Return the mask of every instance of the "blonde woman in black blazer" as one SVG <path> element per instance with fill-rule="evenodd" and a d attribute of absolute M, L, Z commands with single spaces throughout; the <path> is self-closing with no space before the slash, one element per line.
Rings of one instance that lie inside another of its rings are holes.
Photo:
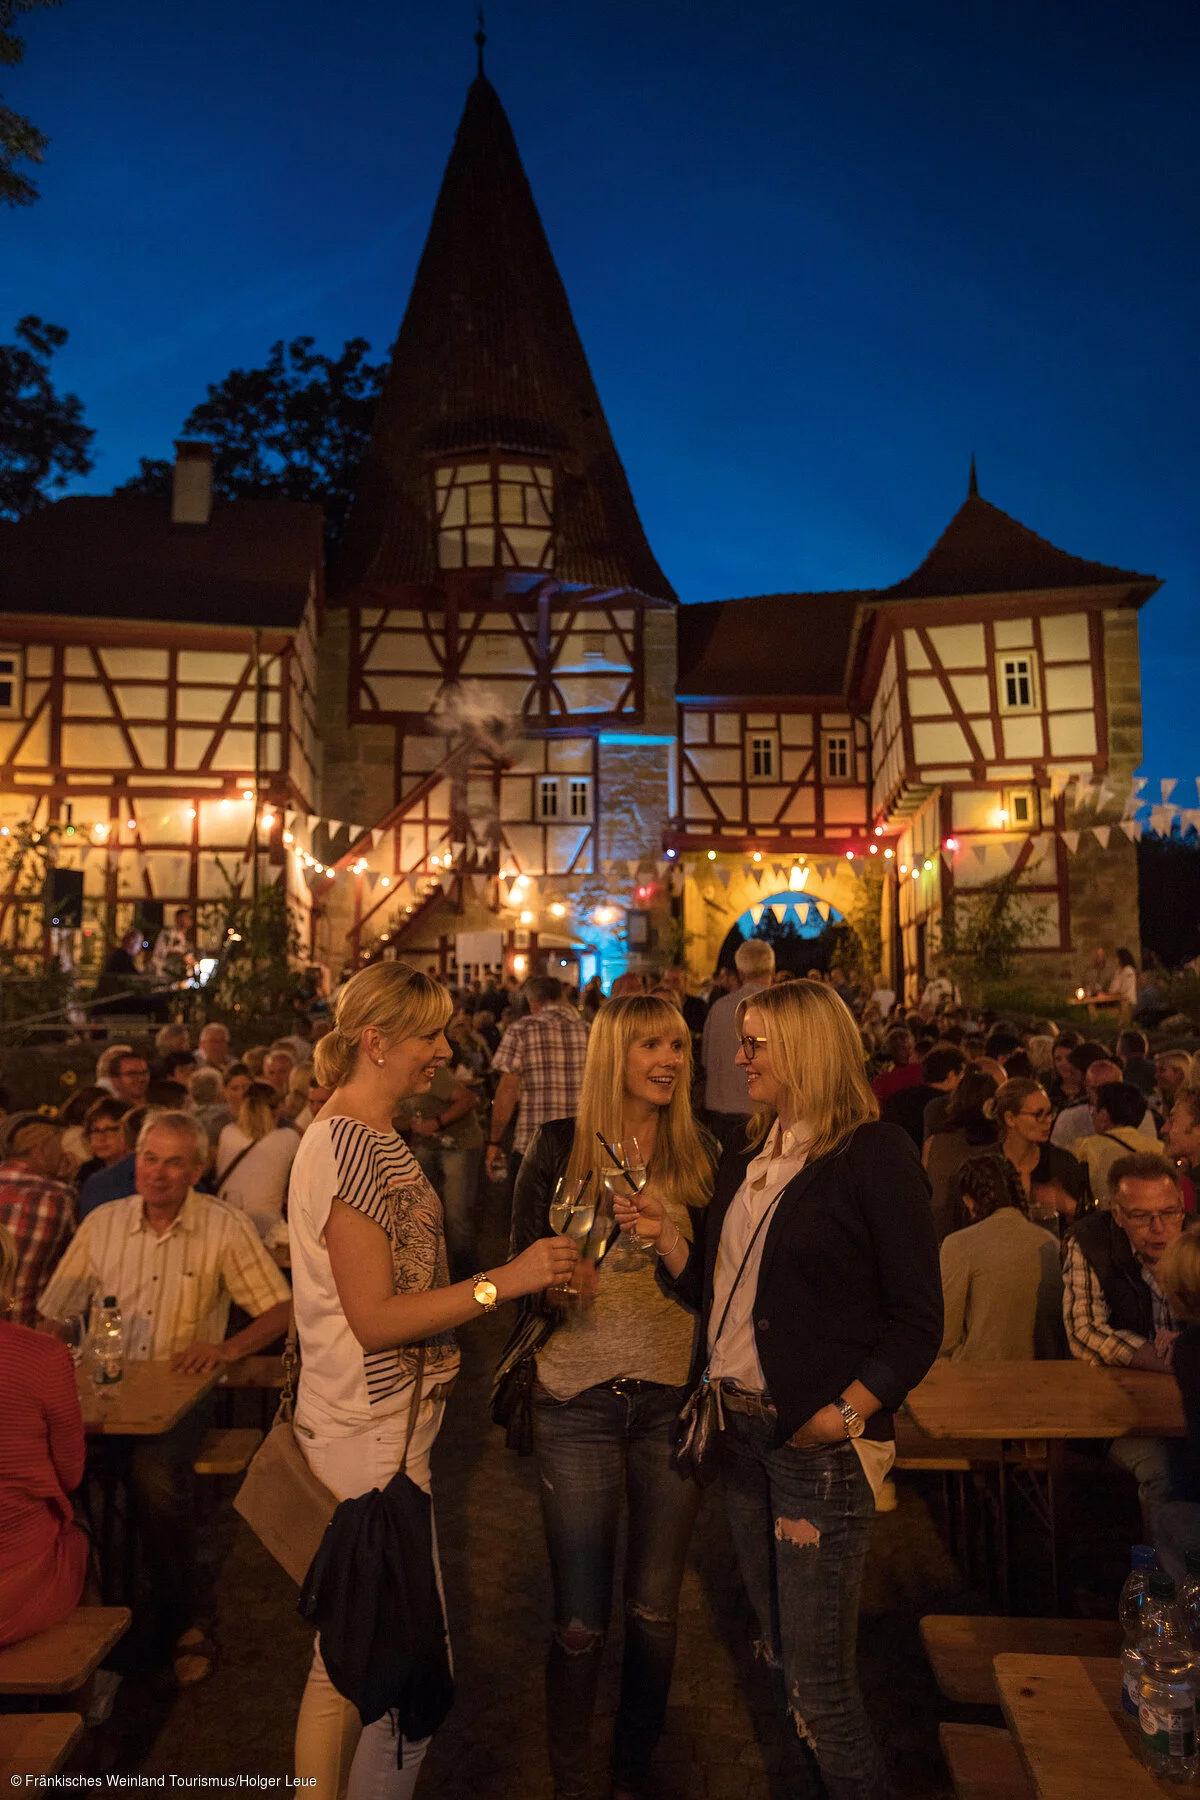
<path fill-rule="evenodd" d="M 938 1355 L 942 1334 L 942 1294 L 928 1183 L 911 1139 L 902 1128 L 879 1122 L 853 1019 L 836 992 L 813 981 L 797 981 L 756 993 L 740 1008 L 738 1062 L 745 1066 L 755 1114 L 748 1147 L 722 1159 L 711 1203 L 695 1219 L 690 1247 L 650 1199 L 620 1208 L 643 1238 L 655 1240 L 664 1282 L 702 1317 L 693 1376 L 719 1385 L 724 1421 L 720 1444 L 721 1482 L 744 1581 L 757 1615 L 765 1655 L 782 1677 L 786 1708 L 819 1769 L 830 1800 L 881 1800 L 889 1785 L 868 1725 L 854 1665 L 858 1607 L 875 1496 L 894 1459 L 892 1415 Z"/>

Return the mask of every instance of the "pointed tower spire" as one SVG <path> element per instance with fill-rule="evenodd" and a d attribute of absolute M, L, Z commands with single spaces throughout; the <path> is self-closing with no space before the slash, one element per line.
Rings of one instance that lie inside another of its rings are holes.
<path fill-rule="evenodd" d="M 477 29 L 474 40 L 477 48 L 477 74 L 479 78 L 484 78 L 484 51 L 487 41 L 486 37 L 484 13 L 481 6 L 477 11 Z"/>
<path fill-rule="evenodd" d="M 970 465 L 968 497 L 979 498 L 979 492 L 975 454 L 973 451 L 971 455 Z"/>
<path fill-rule="evenodd" d="M 434 494 L 437 466 L 492 454 L 515 464 L 539 463 L 553 471 L 553 569 L 559 580 L 626 589 L 669 600 L 675 597 L 648 544 L 596 390 L 509 122 L 491 83 L 480 73 L 471 85 L 383 390 L 331 588 L 340 593 L 358 584 L 432 583 L 439 578 Z"/>

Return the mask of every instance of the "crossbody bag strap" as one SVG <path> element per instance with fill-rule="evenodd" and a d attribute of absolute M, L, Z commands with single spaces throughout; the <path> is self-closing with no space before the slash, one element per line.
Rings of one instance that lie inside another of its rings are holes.
<path fill-rule="evenodd" d="M 426 1357 L 426 1347 L 423 1342 L 419 1349 L 413 1387 L 413 1396 L 411 1401 L 400 1471 L 404 1472 L 421 1402 L 423 1379 Z"/>
<path fill-rule="evenodd" d="M 725 1327 L 734 1295 L 747 1267 L 756 1242 L 777 1206 L 782 1195 L 782 1188 L 770 1203 L 755 1228 L 736 1274 L 724 1307 L 719 1324 L 710 1349 L 708 1359 L 709 1364 Z"/>
<path fill-rule="evenodd" d="M 218 1179 L 216 1190 L 218 1196 L 226 1182 L 245 1158 L 256 1146 L 258 1139 L 246 1146 L 237 1154 Z"/>
<path fill-rule="evenodd" d="M 283 1380 L 275 1422 L 291 1422 L 293 1418 L 297 1370 L 299 1366 L 298 1336 L 293 1303 L 289 1306 L 286 1342 L 282 1358 Z"/>

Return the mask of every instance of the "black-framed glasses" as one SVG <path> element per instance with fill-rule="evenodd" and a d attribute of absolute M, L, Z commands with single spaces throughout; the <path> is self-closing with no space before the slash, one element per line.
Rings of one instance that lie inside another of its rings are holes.
<path fill-rule="evenodd" d="M 749 1035 L 744 1035 L 739 1040 L 741 1049 L 748 1062 L 754 1062 L 759 1046 L 765 1046 L 768 1040 L 764 1037 Z"/>

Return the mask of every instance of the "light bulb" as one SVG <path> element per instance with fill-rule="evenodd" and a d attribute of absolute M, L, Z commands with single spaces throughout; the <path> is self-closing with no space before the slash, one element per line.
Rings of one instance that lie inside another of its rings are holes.
<path fill-rule="evenodd" d="M 762 852 L 755 851 L 752 858 L 753 862 L 757 864 L 762 862 Z"/>
<path fill-rule="evenodd" d="M 391 882 L 390 878 L 384 875 L 381 879 L 381 886 L 385 889 L 390 888 Z"/>
<path fill-rule="evenodd" d="M 552 916 L 560 919 L 566 915 L 566 908 L 564 904 L 556 901 L 550 904 L 549 911 Z"/>
<path fill-rule="evenodd" d="M 535 915 L 531 910 L 523 910 L 520 914 L 520 923 L 525 926 L 533 925 Z"/>
<path fill-rule="evenodd" d="M 707 859 L 711 861 L 715 861 L 717 852 L 711 849 L 707 853 Z"/>

